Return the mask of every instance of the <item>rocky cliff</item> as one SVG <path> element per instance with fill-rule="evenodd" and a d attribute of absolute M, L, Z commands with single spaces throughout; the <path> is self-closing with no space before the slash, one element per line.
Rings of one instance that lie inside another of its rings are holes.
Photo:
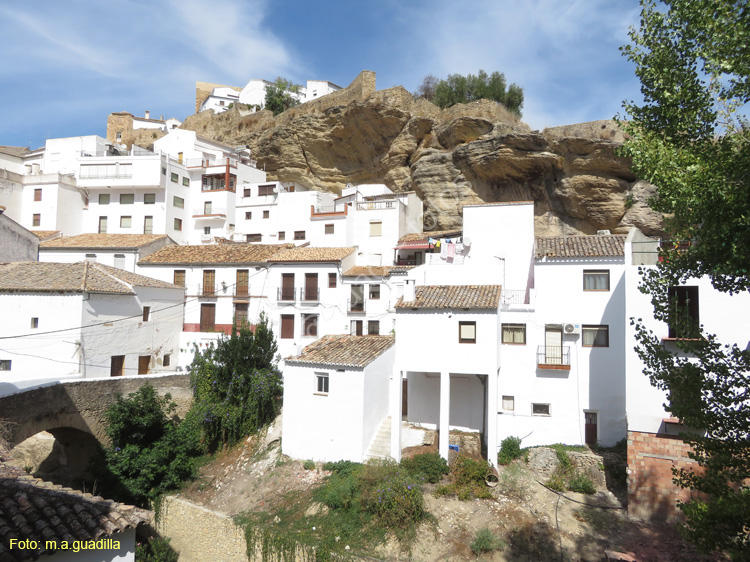
<path fill-rule="evenodd" d="M 601 121 L 533 131 L 498 104 L 484 100 L 443 110 L 424 100 L 416 100 L 402 87 L 375 91 L 373 73 L 363 72 L 350 86 L 329 99 L 322 98 L 273 117 L 268 111 L 248 114 L 235 107 L 219 116 L 210 111 L 189 117 L 182 126 L 207 137 L 235 145 L 248 144 L 260 168 L 265 168 L 270 179 L 294 181 L 327 191 L 338 192 L 347 184 L 383 182 L 396 191 L 415 190 L 425 204 L 425 228 L 452 228 L 461 224 L 461 206 L 471 203 L 535 200 L 537 235 L 592 233 L 604 228 L 618 234 L 635 225 L 649 235 L 661 232 L 662 218 L 645 205 L 654 188 L 632 175 L 628 161 L 615 153 L 623 138 L 615 122 Z"/>

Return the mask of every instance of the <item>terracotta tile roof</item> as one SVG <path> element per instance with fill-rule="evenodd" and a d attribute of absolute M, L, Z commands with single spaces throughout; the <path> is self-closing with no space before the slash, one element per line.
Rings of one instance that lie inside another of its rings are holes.
<path fill-rule="evenodd" d="M 267 261 L 272 262 L 328 262 L 339 261 L 351 254 L 357 249 L 353 247 L 317 247 L 305 246 L 303 247 L 294 247 L 280 251 Z"/>
<path fill-rule="evenodd" d="M 161 288 L 180 288 L 175 285 L 94 262 L 61 263 L 43 262 L 13 262 L 0 265 L 0 292 L 85 292 L 134 295 L 133 286 Z"/>
<path fill-rule="evenodd" d="M 361 336 L 351 335 L 328 335 L 305 347 L 302 354 L 286 359 L 286 363 L 297 364 L 321 364 L 352 367 L 364 367 L 374 360 L 394 344 L 395 336 L 365 335 Z"/>
<path fill-rule="evenodd" d="M 38 230 L 36 231 L 30 231 L 35 235 L 42 241 L 50 238 L 55 237 L 61 233 L 61 231 L 47 230 Z"/>
<path fill-rule="evenodd" d="M 435 286 L 416 286 L 414 301 L 404 301 L 403 297 L 396 303 L 395 308 L 408 309 L 420 308 L 425 309 L 497 309 L 500 303 L 501 285 L 473 285 L 459 286 L 437 285 Z"/>
<path fill-rule="evenodd" d="M 37 560 L 41 555 L 53 553 L 46 549 L 47 541 L 63 542 L 84 541 L 105 539 L 118 532 L 144 524 L 153 524 L 152 512 L 53 484 L 28 475 L 24 471 L 0 462 L 0 562 L 23 562 Z M 16 542 L 11 550 L 11 539 L 38 541 L 38 549 L 18 549 Z"/>
<path fill-rule="evenodd" d="M 460 236 L 462 235 L 462 230 L 457 230 L 452 230 L 433 231 L 418 233 L 411 233 L 406 235 L 399 239 L 399 243 L 419 241 L 426 240 L 431 237 L 434 238 L 440 238 Z"/>
<path fill-rule="evenodd" d="M 624 244 L 627 235 L 622 234 L 616 235 L 598 235 L 543 237 L 537 237 L 535 255 L 537 259 L 545 257 L 554 258 L 624 256 Z"/>
<path fill-rule="evenodd" d="M 26 155 L 30 152 L 29 148 L 25 147 L 8 146 L 4 145 L 0 145 L 0 153 L 8 154 L 9 155 L 19 157 Z"/>
<path fill-rule="evenodd" d="M 241 264 L 266 262 L 271 256 L 292 245 L 279 244 L 275 245 L 242 243 L 237 244 L 197 245 L 192 246 L 186 245 L 170 245 L 160 249 L 139 261 L 139 265 L 176 265 L 199 264 Z"/>
<path fill-rule="evenodd" d="M 51 240 L 44 241 L 40 245 L 41 249 L 56 248 L 103 249 L 136 249 L 156 241 L 169 238 L 165 235 L 133 234 L 113 234 L 94 233 L 72 236 L 64 236 Z"/>
<path fill-rule="evenodd" d="M 414 266 L 354 266 L 343 273 L 343 277 L 384 277 L 396 274 L 406 273 L 408 270 L 413 269 Z"/>

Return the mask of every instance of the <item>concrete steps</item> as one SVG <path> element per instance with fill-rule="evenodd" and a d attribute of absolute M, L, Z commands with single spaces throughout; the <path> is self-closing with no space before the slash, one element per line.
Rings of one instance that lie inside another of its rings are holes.
<path fill-rule="evenodd" d="M 391 423 L 391 417 L 389 416 L 382 422 L 365 456 L 365 460 L 378 459 L 387 459 L 391 458 L 390 453 Z"/>

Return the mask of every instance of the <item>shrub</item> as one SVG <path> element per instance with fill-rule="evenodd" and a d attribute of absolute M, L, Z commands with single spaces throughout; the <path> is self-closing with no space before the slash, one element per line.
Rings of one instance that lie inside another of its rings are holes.
<path fill-rule="evenodd" d="M 425 516 L 423 495 L 420 482 L 400 466 L 396 465 L 387 466 L 365 466 L 359 474 L 361 479 L 362 489 L 362 505 L 367 511 L 376 515 L 382 524 L 389 529 L 401 529 L 419 523 Z"/>
<path fill-rule="evenodd" d="M 584 494 L 594 494 L 596 491 L 592 480 L 585 475 L 577 472 L 573 478 L 569 481 L 568 487 L 571 491 Z"/>
<path fill-rule="evenodd" d="M 314 495 L 314 499 L 323 503 L 331 509 L 348 509 L 353 506 L 358 497 L 359 487 L 358 479 L 354 473 L 334 473 L 327 481 L 325 485 L 315 491 Z"/>
<path fill-rule="evenodd" d="M 135 555 L 136 562 L 178 562 L 178 555 L 170 545 L 170 538 L 154 537 L 153 536 L 143 543 L 138 542 L 136 546 Z"/>
<path fill-rule="evenodd" d="M 491 552 L 503 548 L 504 544 L 487 526 L 478 531 L 470 545 L 471 550 L 476 554 L 481 554 Z"/>
<path fill-rule="evenodd" d="M 438 452 L 430 452 L 416 455 L 410 458 L 406 458 L 401 461 L 401 465 L 411 474 L 415 476 L 423 476 L 426 482 L 435 483 L 439 482 L 443 475 L 448 474 L 450 471 L 446 460 L 440 456 Z"/>
<path fill-rule="evenodd" d="M 521 442 L 521 438 L 511 436 L 504 439 L 501 443 L 501 447 L 498 456 L 498 463 L 502 465 L 507 465 L 514 460 L 522 456 Z"/>
<path fill-rule="evenodd" d="M 475 498 L 491 498 L 492 494 L 486 486 L 485 479 L 489 469 L 485 462 L 475 460 L 464 455 L 459 455 L 455 460 L 451 467 L 450 476 L 451 483 L 444 486 L 440 486 L 435 490 L 435 494 L 439 496 L 444 495 L 456 495 L 459 500 L 465 501 Z"/>
<path fill-rule="evenodd" d="M 305 460 L 303 464 L 303 468 L 306 470 L 314 470 L 316 466 L 314 461 L 312 460 Z"/>
<path fill-rule="evenodd" d="M 363 466 L 361 463 L 359 463 L 347 460 L 340 460 L 342 461 L 327 462 L 323 464 L 323 469 L 329 471 L 346 475 Z"/>
<path fill-rule="evenodd" d="M 560 492 L 564 492 L 567 488 L 566 482 L 564 476 L 557 472 L 556 472 L 545 482 L 546 486 L 553 490 Z"/>

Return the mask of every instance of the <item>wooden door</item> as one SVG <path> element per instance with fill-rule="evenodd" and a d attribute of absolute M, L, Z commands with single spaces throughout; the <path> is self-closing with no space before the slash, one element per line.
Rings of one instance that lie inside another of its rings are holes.
<path fill-rule="evenodd" d="M 294 339 L 294 315 L 281 315 L 281 339 Z"/>
<path fill-rule="evenodd" d="M 124 362 L 125 356 L 111 356 L 111 376 L 122 376 L 123 372 Z"/>
<path fill-rule="evenodd" d="M 408 416 L 408 380 L 403 378 L 402 385 L 402 420 L 406 420 Z"/>
<path fill-rule="evenodd" d="M 294 273 L 286 273 L 282 275 L 282 283 L 281 300 L 295 300 L 294 295 Z"/>
<path fill-rule="evenodd" d="M 597 441 L 597 412 L 585 412 L 585 443 L 588 445 L 596 445 Z"/>
<path fill-rule="evenodd" d="M 215 331 L 215 304 L 205 304 L 205 303 L 201 305 L 200 328 L 200 332 L 211 332 Z"/>
<path fill-rule="evenodd" d="M 151 357 L 149 356 L 139 356 L 138 369 L 138 375 L 148 374 L 149 370 L 149 366 Z"/>
<path fill-rule="evenodd" d="M 310 301 L 314 301 L 318 299 L 318 273 L 305 273 L 305 294 L 303 300 Z"/>
<path fill-rule="evenodd" d="M 556 365 L 562 364 L 562 327 L 558 325 L 547 325 L 545 329 L 545 364 Z"/>
<path fill-rule="evenodd" d="M 237 270 L 236 277 L 236 289 L 235 294 L 238 296 L 248 296 L 249 278 L 249 270 L 244 269 L 242 270 Z"/>

